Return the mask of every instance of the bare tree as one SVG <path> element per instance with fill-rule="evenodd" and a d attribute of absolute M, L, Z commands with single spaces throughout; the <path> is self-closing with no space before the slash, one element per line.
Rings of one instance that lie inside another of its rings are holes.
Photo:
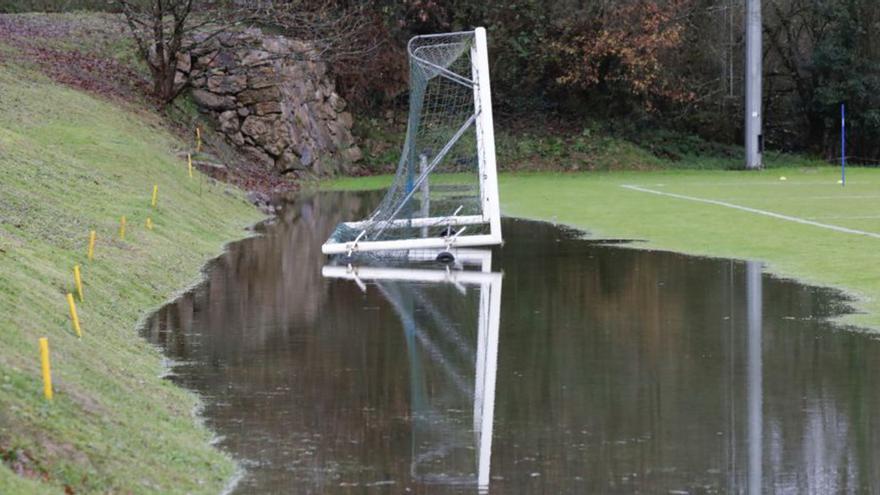
<path fill-rule="evenodd" d="M 177 66 L 182 50 L 192 50 L 208 42 L 219 33 L 231 27 L 230 19 L 235 19 L 237 23 L 254 23 L 278 28 L 287 36 L 311 43 L 321 59 L 333 65 L 344 66 L 371 54 L 382 44 L 379 38 L 371 35 L 377 21 L 362 3 L 346 3 L 336 0 L 238 0 L 222 7 L 196 8 L 195 0 L 116 0 L 124 14 L 138 48 L 139 53 L 151 72 L 154 93 L 163 103 L 170 103 L 189 86 L 189 81 L 177 77 Z"/>
<path fill-rule="evenodd" d="M 154 95 L 164 103 L 171 103 L 188 85 L 189 81 L 177 79 L 177 68 L 179 58 L 183 49 L 193 49 L 195 44 L 205 43 L 226 28 L 221 16 L 208 11 L 202 12 L 196 20 L 193 10 L 194 0 L 116 0 L 122 11 L 129 26 L 141 57 L 147 65 L 151 73 Z M 194 36 L 196 31 L 204 31 L 198 36 Z"/>
<path fill-rule="evenodd" d="M 240 10 L 260 24 L 273 26 L 279 29 L 287 36 L 309 42 L 315 47 L 321 59 L 331 64 L 339 64 L 356 61 L 375 52 L 382 45 L 382 40 L 372 35 L 378 19 L 374 18 L 372 10 L 368 9 L 366 4 L 358 1 L 348 2 L 337 0 L 239 0 Z"/>

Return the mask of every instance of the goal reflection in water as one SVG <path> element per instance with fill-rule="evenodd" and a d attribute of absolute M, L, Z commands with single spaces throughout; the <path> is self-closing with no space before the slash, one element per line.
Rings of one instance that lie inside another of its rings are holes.
<path fill-rule="evenodd" d="M 419 266 L 418 261 L 433 261 L 440 251 L 424 250 L 405 252 L 408 264 L 395 266 L 325 266 L 322 271 L 324 277 L 350 279 L 365 292 L 374 287 L 384 296 L 399 317 L 405 338 L 408 362 L 412 432 L 411 475 L 413 480 L 424 484 L 474 486 L 482 493 L 487 493 L 490 479 L 491 453 L 498 352 L 502 274 L 491 272 L 492 252 L 487 250 L 454 250 L 455 265 L 438 268 L 436 262 Z"/>
<path fill-rule="evenodd" d="M 143 333 L 173 360 L 172 379 L 204 396 L 204 420 L 220 437 L 219 446 L 240 460 L 246 471 L 235 493 L 361 493 L 474 494 L 488 478 L 490 493 L 880 493 L 880 340 L 873 334 L 846 331 L 826 321 L 847 309 L 838 293 L 764 275 L 756 264 L 626 248 L 583 240 L 579 234 L 547 224 L 507 219 L 503 225 L 507 245 L 493 251 L 491 272 L 503 272 L 503 290 L 484 292 L 480 282 L 447 282 L 445 269 L 434 263 L 409 262 L 397 267 L 431 272 L 432 282 L 397 271 L 398 278 L 370 277 L 365 265 L 356 271 L 365 293 L 344 264 L 336 267 L 346 278 L 324 278 L 321 244 L 338 223 L 364 217 L 382 196 L 332 192 L 295 201 L 257 237 L 233 244 L 207 271 L 205 281 L 150 317 Z M 484 293 L 500 299 L 499 340 L 479 340 L 481 315 Z M 453 274 L 482 274 L 481 264 L 469 264 Z M 490 372 L 490 360 L 497 359 L 497 373 Z M 494 395 L 487 385 L 493 377 L 497 386 Z"/>

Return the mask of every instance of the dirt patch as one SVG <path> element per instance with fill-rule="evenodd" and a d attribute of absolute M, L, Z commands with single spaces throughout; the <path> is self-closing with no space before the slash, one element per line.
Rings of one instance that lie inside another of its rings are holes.
<path fill-rule="evenodd" d="M 30 454 L 22 449 L 9 447 L 0 442 L 0 460 L 15 473 L 20 476 L 25 478 L 45 481 L 49 480 L 48 474 Z"/>

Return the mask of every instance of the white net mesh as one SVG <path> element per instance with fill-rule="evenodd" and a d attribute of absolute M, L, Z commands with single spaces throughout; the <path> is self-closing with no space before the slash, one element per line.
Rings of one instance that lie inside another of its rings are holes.
<path fill-rule="evenodd" d="M 370 242 L 424 238 L 453 238 L 458 236 L 488 233 L 489 228 L 483 217 L 480 174 L 477 143 L 475 100 L 476 88 L 472 57 L 475 38 L 474 32 L 415 37 L 409 43 L 410 79 L 410 108 L 406 139 L 395 178 L 384 199 L 366 221 L 340 224 L 327 243 L 334 244 L 362 245 Z"/>

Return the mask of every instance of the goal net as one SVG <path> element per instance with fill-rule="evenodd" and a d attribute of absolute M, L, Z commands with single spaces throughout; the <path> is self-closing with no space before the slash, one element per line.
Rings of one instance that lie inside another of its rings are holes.
<path fill-rule="evenodd" d="M 366 220 L 340 224 L 321 249 L 326 254 L 429 248 L 445 248 L 501 244 L 501 233 L 486 38 L 485 29 L 479 28 L 473 31 L 413 37 L 408 46 L 410 73 L 410 106 L 406 138 L 394 180 L 382 202 Z"/>

